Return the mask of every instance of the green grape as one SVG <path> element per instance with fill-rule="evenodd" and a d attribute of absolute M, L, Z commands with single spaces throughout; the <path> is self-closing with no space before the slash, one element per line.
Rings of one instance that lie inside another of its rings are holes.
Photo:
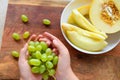
<path fill-rule="evenodd" d="M 28 61 L 29 65 L 38 66 L 42 63 L 41 62 L 39 59 L 31 59 Z"/>
<path fill-rule="evenodd" d="M 20 35 L 17 33 L 13 33 L 12 36 L 14 40 L 20 40 Z"/>
<path fill-rule="evenodd" d="M 41 59 L 41 55 L 40 51 L 36 51 L 35 55 L 37 59 Z"/>
<path fill-rule="evenodd" d="M 29 55 L 32 55 L 34 53 L 29 51 L 28 50 Z"/>
<path fill-rule="evenodd" d="M 49 55 L 52 53 L 52 50 L 49 48 L 46 49 L 46 54 Z"/>
<path fill-rule="evenodd" d="M 41 53 L 44 54 L 46 52 L 42 50 L 41 49 Z"/>
<path fill-rule="evenodd" d="M 32 59 L 32 56 L 30 56 L 29 55 L 28 60 Z"/>
<path fill-rule="evenodd" d="M 44 73 L 46 70 L 46 69 L 45 65 L 41 65 L 39 70 L 40 74 Z"/>
<path fill-rule="evenodd" d="M 49 70 L 50 69 L 54 67 L 52 62 L 48 61 L 46 62 L 46 66 Z"/>
<path fill-rule="evenodd" d="M 34 41 L 30 41 L 28 44 L 32 46 L 34 46 L 35 42 L 34 44 Z"/>
<path fill-rule="evenodd" d="M 51 21 L 48 19 L 43 19 L 43 24 L 48 26 L 49 25 L 51 24 Z"/>
<path fill-rule="evenodd" d="M 32 45 L 28 46 L 28 51 L 31 52 L 35 52 L 36 50 L 37 49 L 33 46 Z"/>
<path fill-rule="evenodd" d="M 45 51 L 48 47 L 46 43 L 42 41 L 40 43 L 42 47 L 42 50 Z"/>
<path fill-rule="evenodd" d="M 21 19 L 24 23 L 28 22 L 28 17 L 25 15 L 21 15 Z"/>
<path fill-rule="evenodd" d="M 39 45 L 40 44 L 37 40 L 35 43 L 34 41 L 35 47 Z"/>
<path fill-rule="evenodd" d="M 42 54 L 41 56 L 41 60 L 44 62 L 48 61 L 47 60 L 47 55 L 46 54 Z"/>
<path fill-rule="evenodd" d="M 43 80 L 48 80 L 49 78 L 49 76 L 47 75 L 42 76 L 43 78 Z"/>
<path fill-rule="evenodd" d="M 48 48 L 48 45 L 44 42 L 40 42 L 36 41 L 38 42 L 30 41 L 29 44 L 28 49 L 28 53 L 29 51 L 30 55 L 28 59 L 28 63 L 31 67 L 32 74 L 33 73 L 37 73 L 42 74 L 42 76 L 44 80 L 48 80 L 49 76 L 53 76 L 55 74 L 55 70 L 52 68 L 54 68 L 54 64 L 55 66 L 58 62 L 58 58 L 55 53 L 53 53 L 51 48 Z"/>
<path fill-rule="evenodd" d="M 53 64 L 56 65 L 57 65 L 58 61 L 58 56 L 55 56 L 53 60 Z"/>
<path fill-rule="evenodd" d="M 41 51 L 42 50 L 42 46 L 41 45 L 37 45 L 36 48 L 37 51 Z"/>
<path fill-rule="evenodd" d="M 29 30 L 28 32 L 27 30 L 25 33 L 24 31 L 23 38 L 25 39 L 29 38 L 30 34 Z"/>
<path fill-rule="evenodd" d="M 48 70 L 50 76 L 54 76 L 55 74 L 55 69 L 52 69 Z"/>
<path fill-rule="evenodd" d="M 32 73 L 39 73 L 40 72 L 39 69 L 41 68 L 37 67 L 32 67 L 31 69 Z"/>
<path fill-rule="evenodd" d="M 54 57 L 57 55 L 54 53 L 50 54 Z"/>
<path fill-rule="evenodd" d="M 52 55 L 48 55 L 48 57 L 47 55 L 48 61 L 52 61 L 53 60 L 53 56 Z"/>
<path fill-rule="evenodd" d="M 32 58 L 36 59 L 36 53 L 34 52 L 35 53 L 31 53 Z"/>
<path fill-rule="evenodd" d="M 49 76 L 47 72 L 46 72 L 43 74 L 42 75 L 43 80 L 48 80 Z"/>
<path fill-rule="evenodd" d="M 19 53 L 16 51 L 12 51 L 11 53 L 13 57 L 18 58 L 19 57 Z"/>

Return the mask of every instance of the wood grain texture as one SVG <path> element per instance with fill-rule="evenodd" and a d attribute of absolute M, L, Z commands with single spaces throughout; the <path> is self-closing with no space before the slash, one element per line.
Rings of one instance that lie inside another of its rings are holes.
<path fill-rule="evenodd" d="M 12 5 L 10 4 L 8 9 L 6 22 L 4 31 L 2 48 L 0 54 L 0 80 L 4 79 L 5 80 L 7 79 L 10 80 L 12 79 L 17 80 L 19 79 L 19 72 L 17 62 L 11 55 L 11 51 L 14 50 L 20 51 L 21 47 L 22 48 L 26 41 L 22 39 L 21 41 L 17 42 L 13 40 L 11 36 L 13 32 L 17 32 L 21 34 L 22 35 L 26 30 L 33 34 L 38 34 L 42 33 L 46 31 L 51 33 L 60 39 L 70 51 L 71 61 L 71 65 L 73 70 L 80 80 L 119 80 L 120 78 L 120 49 L 119 51 L 120 46 L 119 44 L 116 48 L 109 52 L 105 54 L 99 55 L 89 55 L 79 52 L 73 48 L 67 43 L 62 34 L 60 28 L 60 18 L 63 7 L 58 7 L 40 6 L 24 5 L 20 5 L 16 4 Z M 22 14 L 24 14 L 28 15 L 29 19 L 29 23 L 25 24 L 23 24 L 20 18 L 21 13 Z M 46 18 L 50 19 L 52 23 L 51 26 L 47 27 L 42 24 L 42 19 L 43 19 Z"/>
<path fill-rule="evenodd" d="M 69 1 L 70 3 L 70 0 L 9 0 L 9 4 L 21 4 L 34 5 L 45 5 L 43 6 L 47 5 L 52 6 L 57 6 L 62 7 L 68 4 Z M 5 20 L 6 18 L 6 13 L 8 4 L 8 0 L 0 0 L 0 11 L 1 9 L 0 14 L 0 48 L 1 50 L 2 38 L 3 32 Z"/>
<path fill-rule="evenodd" d="M 31 34 L 38 34 L 42 33 L 46 31 L 51 33 L 60 38 L 63 37 L 60 29 L 59 20 L 60 22 L 60 15 L 62 11 L 63 7 L 58 7 L 42 6 L 36 6 L 24 5 L 20 5 L 16 4 L 18 5 L 9 5 L 7 15 L 6 22 L 4 30 L 3 38 L 2 42 L 2 46 L 0 54 L 0 80 L 3 79 L 19 79 L 19 74 L 17 62 L 11 55 L 11 51 L 14 50 L 20 51 L 20 50 L 26 42 L 27 41 L 22 39 L 22 40 L 17 42 L 13 40 L 12 36 L 11 36 L 13 32 L 17 32 L 21 34 L 21 38 L 22 38 L 22 34 L 26 31 L 30 31 Z M 21 17 L 20 19 L 21 14 L 26 14 L 29 18 L 29 23 L 25 24 L 21 21 Z M 50 19 L 52 23 L 51 26 L 47 27 L 42 24 L 42 20 L 45 18 L 46 18 Z M 65 41 L 64 38 L 62 38 L 62 41 Z"/>

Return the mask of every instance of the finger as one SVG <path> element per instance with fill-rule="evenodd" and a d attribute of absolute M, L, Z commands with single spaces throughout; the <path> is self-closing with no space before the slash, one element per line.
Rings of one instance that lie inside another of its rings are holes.
<path fill-rule="evenodd" d="M 48 46 L 50 46 L 52 42 L 50 40 L 46 38 L 40 38 L 39 41 L 43 41 L 47 43 Z"/>
<path fill-rule="evenodd" d="M 53 46 L 54 48 L 55 46 L 60 54 L 61 55 L 63 54 L 61 53 L 66 53 L 64 54 L 62 55 L 64 55 L 67 53 L 69 53 L 68 50 L 60 40 L 51 34 L 47 32 L 46 32 L 42 35 L 53 41 Z M 68 55 L 69 55 L 70 54 L 68 54 Z"/>
<path fill-rule="evenodd" d="M 68 55 L 69 58 L 69 54 L 68 50 L 61 41 L 55 40 L 53 40 L 53 44 L 54 44 L 58 51 L 60 56 Z"/>
<path fill-rule="evenodd" d="M 38 35 L 36 39 L 35 37 L 35 41 L 37 41 L 41 38 L 43 38 L 43 35 Z"/>
<path fill-rule="evenodd" d="M 47 32 L 44 32 L 43 35 L 44 36 L 51 40 L 51 41 L 55 39 L 59 39 L 57 38 L 51 34 Z"/>
<path fill-rule="evenodd" d="M 32 80 L 42 80 L 42 75 L 33 74 L 33 75 L 35 79 Z"/>
<path fill-rule="evenodd" d="M 29 43 L 31 41 L 35 40 L 36 36 L 34 33 L 29 39 L 27 43 Z"/>
<path fill-rule="evenodd" d="M 57 70 L 56 72 L 59 72 L 67 70 L 70 66 L 70 56 L 68 50 L 64 45 L 63 43 L 62 45 L 62 42 L 58 40 L 53 40 L 53 43 L 56 47 L 59 53 L 58 55 L 59 57 L 58 63 Z M 56 73 L 56 74 L 57 74 L 58 73 Z"/>
<path fill-rule="evenodd" d="M 55 48 L 54 47 L 52 51 L 57 55 L 59 54 L 58 50 Z"/>
<path fill-rule="evenodd" d="M 21 48 L 19 60 L 26 60 L 27 50 L 27 48 L 28 44 L 26 43 L 22 49 Z"/>
<path fill-rule="evenodd" d="M 47 32 L 44 32 L 43 36 L 47 37 L 48 39 L 52 41 L 51 44 L 53 41 L 54 40 L 58 40 L 58 41 L 60 40 L 51 34 Z M 52 44 L 53 49 L 54 48 L 55 48 L 54 44 Z"/>
<path fill-rule="evenodd" d="M 28 50 L 26 54 L 26 59 L 28 59 L 29 55 L 29 54 Z"/>

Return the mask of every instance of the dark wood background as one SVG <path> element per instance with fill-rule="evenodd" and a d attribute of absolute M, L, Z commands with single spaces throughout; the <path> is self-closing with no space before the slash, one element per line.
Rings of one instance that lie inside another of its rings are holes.
<path fill-rule="evenodd" d="M 23 40 L 23 39 L 17 42 L 13 40 L 11 36 L 13 32 L 17 32 L 21 34 L 21 38 L 24 31 L 30 31 L 31 34 L 40 34 L 46 31 L 51 33 L 60 39 L 70 51 L 71 61 L 71 65 L 73 70 L 80 80 L 119 80 L 120 78 L 120 49 L 119 51 L 120 46 L 119 44 L 116 48 L 109 52 L 101 55 L 90 55 L 82 53 L 76 50 L 69 45 L 64 38 L 61 32 L 60 27 L 60 18 L 62 11 L 64 7 L 62 6 L 47 6 L 29 5 L 13 4 L 9 4 L 8 8 L 6 22 L 3 37 L 2 46 L 0 54 L 0 80 L 4 80 L 9 79 L 7 80 L 16 79 L 14 80 L 19 79 L 19 73 L 17 60 L 12 57 L 11 55 L 11 51 L 14 50 L 20 51 L 20 50 L 23 46 L 25 44 L 26 40 Z M 29 18 L 29 23 L 26 24 L 22 23 L 21 19 L 20 18 L 21 14 L 26 14 Z M 52 23 L 51 26 L 47 27 L 42 24 L 42 19 L 43 19 L 46 18 L 50 19 Z"/>

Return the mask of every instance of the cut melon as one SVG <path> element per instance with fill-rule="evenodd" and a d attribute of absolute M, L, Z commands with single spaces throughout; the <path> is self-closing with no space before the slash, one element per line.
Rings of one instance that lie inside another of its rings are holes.
<path fill-rule="evenodd" d="M 86 5 L 82 6 L 76 9 L 84 16 L 89 14 L 90 5 Z M 68 18 L 68 23 L 73 24 L 75 24 L 75 20 L 74 22 L 73 18 L 71 13 L 70 16 Z"/>
<path fill-rule="evenodd" d="M 96 27 L 97 26 L 92 25 L 81 13 L 78 13 L 80 12 L 76 9 L 75 8 L 72 12 L 73 20 L 74 18 L 75 24 L 76 22 L 78 26 L 86 30 L 97 33 L 105 37 L 106 39 L 107 37 L 107 35 L 103 32 L 99 31 Z"/>
<path fill-rule="evenodd" d="M 103 49 L 107 46 L 107 42 L 105 41 L 100 41 L 89 38 L 79 34 L 75 31 L 67 31 L 67 34 L 66 34 L 69 40 L 75 45 L 79 48 L 81 48 L 85 50 L 92 51 L 99 51 Z M 73 38 L 73 36 L 74 36 L 74 37 Z"/>
<path fill-rule="evenodd" d="M 65 34 L 66 34 L 67 31 L 75 31 L 79 34 L 93 39 L 98 40 L 105 40 L 106 38 L 99 34 L 85 30 L 81 28 L 68 23 L 62 23 L 62 28 Z"/>
<path fill-rule="evenodd" d="M 89 14 L 91 22 L 92 22 L 92 24 L 96 26 L 96 28 L 106 33 L 110 33 L 108 34 L 113 33 L 120 31 L 120 1 L 118 0 L 93 0 L 93 2 L 91 6 Z"/>

